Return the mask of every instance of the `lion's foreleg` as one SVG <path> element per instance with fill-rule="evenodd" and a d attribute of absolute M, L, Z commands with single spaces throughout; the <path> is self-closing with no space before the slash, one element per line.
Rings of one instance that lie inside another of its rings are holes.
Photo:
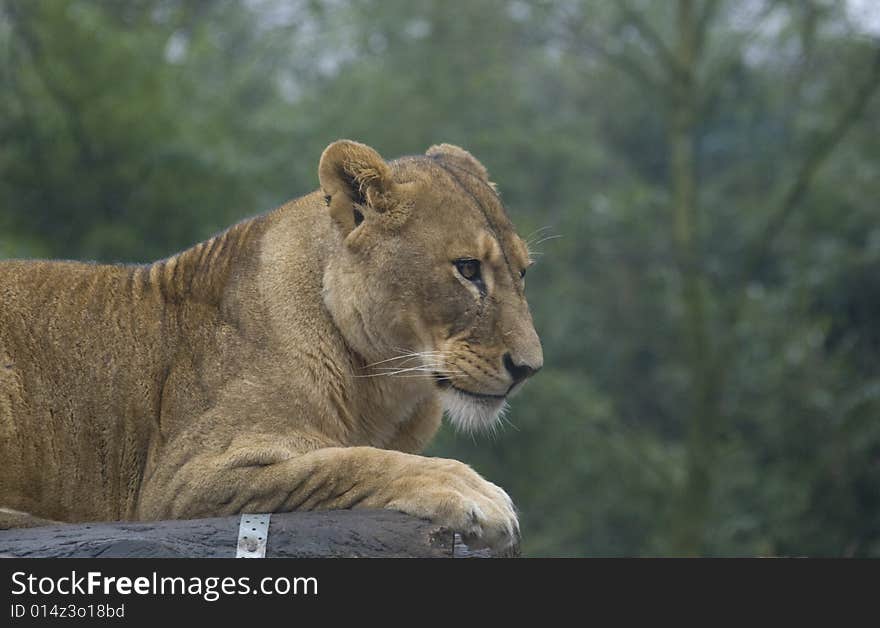
<path fill-rule="evenodd" d="M 431 520 L 461 532 L 469 544 L 506 547 L 518 539 L 519 531 L 515 510 L 507 494 L 459 461 L 425 457 L 368 447 L 336 447 L 315 450 L 280 460 L 262 450 L 237 450 L 213 457 L 194 459 L 181 467 L 160 492 L 155 484 L 144 493 L 140 513 L 146 519 L 186 518 L 229 515 L 244 512 L 276 512 L 360 508 L 388 508 Z"/>

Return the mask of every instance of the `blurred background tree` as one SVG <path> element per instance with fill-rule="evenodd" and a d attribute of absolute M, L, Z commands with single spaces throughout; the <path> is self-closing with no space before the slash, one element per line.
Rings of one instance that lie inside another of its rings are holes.
<path fill-rule="evenodd" d="M 422 152 L 434 142 L 460 143 L 487 164 L 520 231 L 529 237 L 539 263 L 529 275 L 529 296 L 546 353 L 546 368 L 514 402 L 507 427 L 497 437 L 465 437 L 445 427 L 429 453 L 459 457 L 508 489 L 521 509 L 527 554 L 539 556 L 652 555 L 880 555 L 880 98 L 880 8 L 868 1 L 794 0 L 557 1 L 329 0 L 0 0 L 0 257 L 63 257 L 115 262 L 147 261 L 173 253 L 242 218 L 317 188 L 316 165 L 323 146 L 342 136 L 365 141 L 388 157 Z"/>

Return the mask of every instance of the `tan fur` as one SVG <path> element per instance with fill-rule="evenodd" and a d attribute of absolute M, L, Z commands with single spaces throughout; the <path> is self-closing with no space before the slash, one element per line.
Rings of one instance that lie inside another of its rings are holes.
<path fill-rule="evenodd" d="M 530 261 L 480 163 L 462 148 L 446 145 L 431 148 L 427 155 L 385 162 L 371 147 L 341 140 L 327 147 L 318 169 L 322 189 L 234 227 L 175 256 L 146 266 L 111 266 L 55 261 L 0 261 L 0 503 L 7 520 L 26 512 L 40 518 L 64 521 L 162 519 L 310 509 L 372 507 L 396 509 L 452 526 L 478 545 L 506 546 L 519 535 L 516 516 L 508 495 L 460 462 L 416 456 L 437 431 L 444 407 L 464 421 L 492 421 L 515 383 L 503 356 L 531 372 L 541 367 L 541 347 L 533 328 L 519 274 Z M 481 260 L 486 294 L 459 274 L 453 262 L 463 257 Z"/>

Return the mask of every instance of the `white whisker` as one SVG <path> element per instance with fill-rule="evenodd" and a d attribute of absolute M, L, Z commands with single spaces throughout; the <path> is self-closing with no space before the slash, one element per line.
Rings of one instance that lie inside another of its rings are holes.
<path fill-rule="evenodd" d="M 533 239 L 540 237 L 541 233 L 548 230 L 552 228 L 549 224 L 539 228 L 530 233 L 525 239 L 526 246 L 529 247 L 533 245 Z"/>
<path fill-rule="evenodd" d="M 442 365 L 418 365 L 420 366 L 415 366 L 403 368 L 383 367 L 379 367 L 375 370 L 381 371 L 398 372 L 408 372 L 415 371 L 436 372 L 445 370 Z"/>
<path fill-rule="evenodd" d="M 403 359 L 411 359 L 419 357 L 429 357 L 429 352 L 412 352 L 390 358 L 369 364 L 368 364 L 363 367 L 366 368 L 385 363 Z"/>
<path fill-rule="evenodd" d="M 542 238 L 536 242 L 535 241 L 534 246 L 540 245 L 542 243 L 551 240 L 560 238 L 564 237 L 561 235 L 550 235 Z"/>

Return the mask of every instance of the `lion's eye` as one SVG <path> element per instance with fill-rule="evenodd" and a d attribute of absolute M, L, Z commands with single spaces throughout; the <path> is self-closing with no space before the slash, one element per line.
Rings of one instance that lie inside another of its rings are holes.
<path fill-rule="evenodd" d="M 478 260 L 470 259 L 461 259 L 455 261 L 454 264 L 461 276 L 468 280 L 476 282 L 476 281 L 480 280 L 480 263 Z"/>
<path fill-rule="evenodd" d="M 520 271 L 520 278 L 523 279 L 524 279 L 526 275 L 527 269 L 526 270 L 525 268 Z"/>

